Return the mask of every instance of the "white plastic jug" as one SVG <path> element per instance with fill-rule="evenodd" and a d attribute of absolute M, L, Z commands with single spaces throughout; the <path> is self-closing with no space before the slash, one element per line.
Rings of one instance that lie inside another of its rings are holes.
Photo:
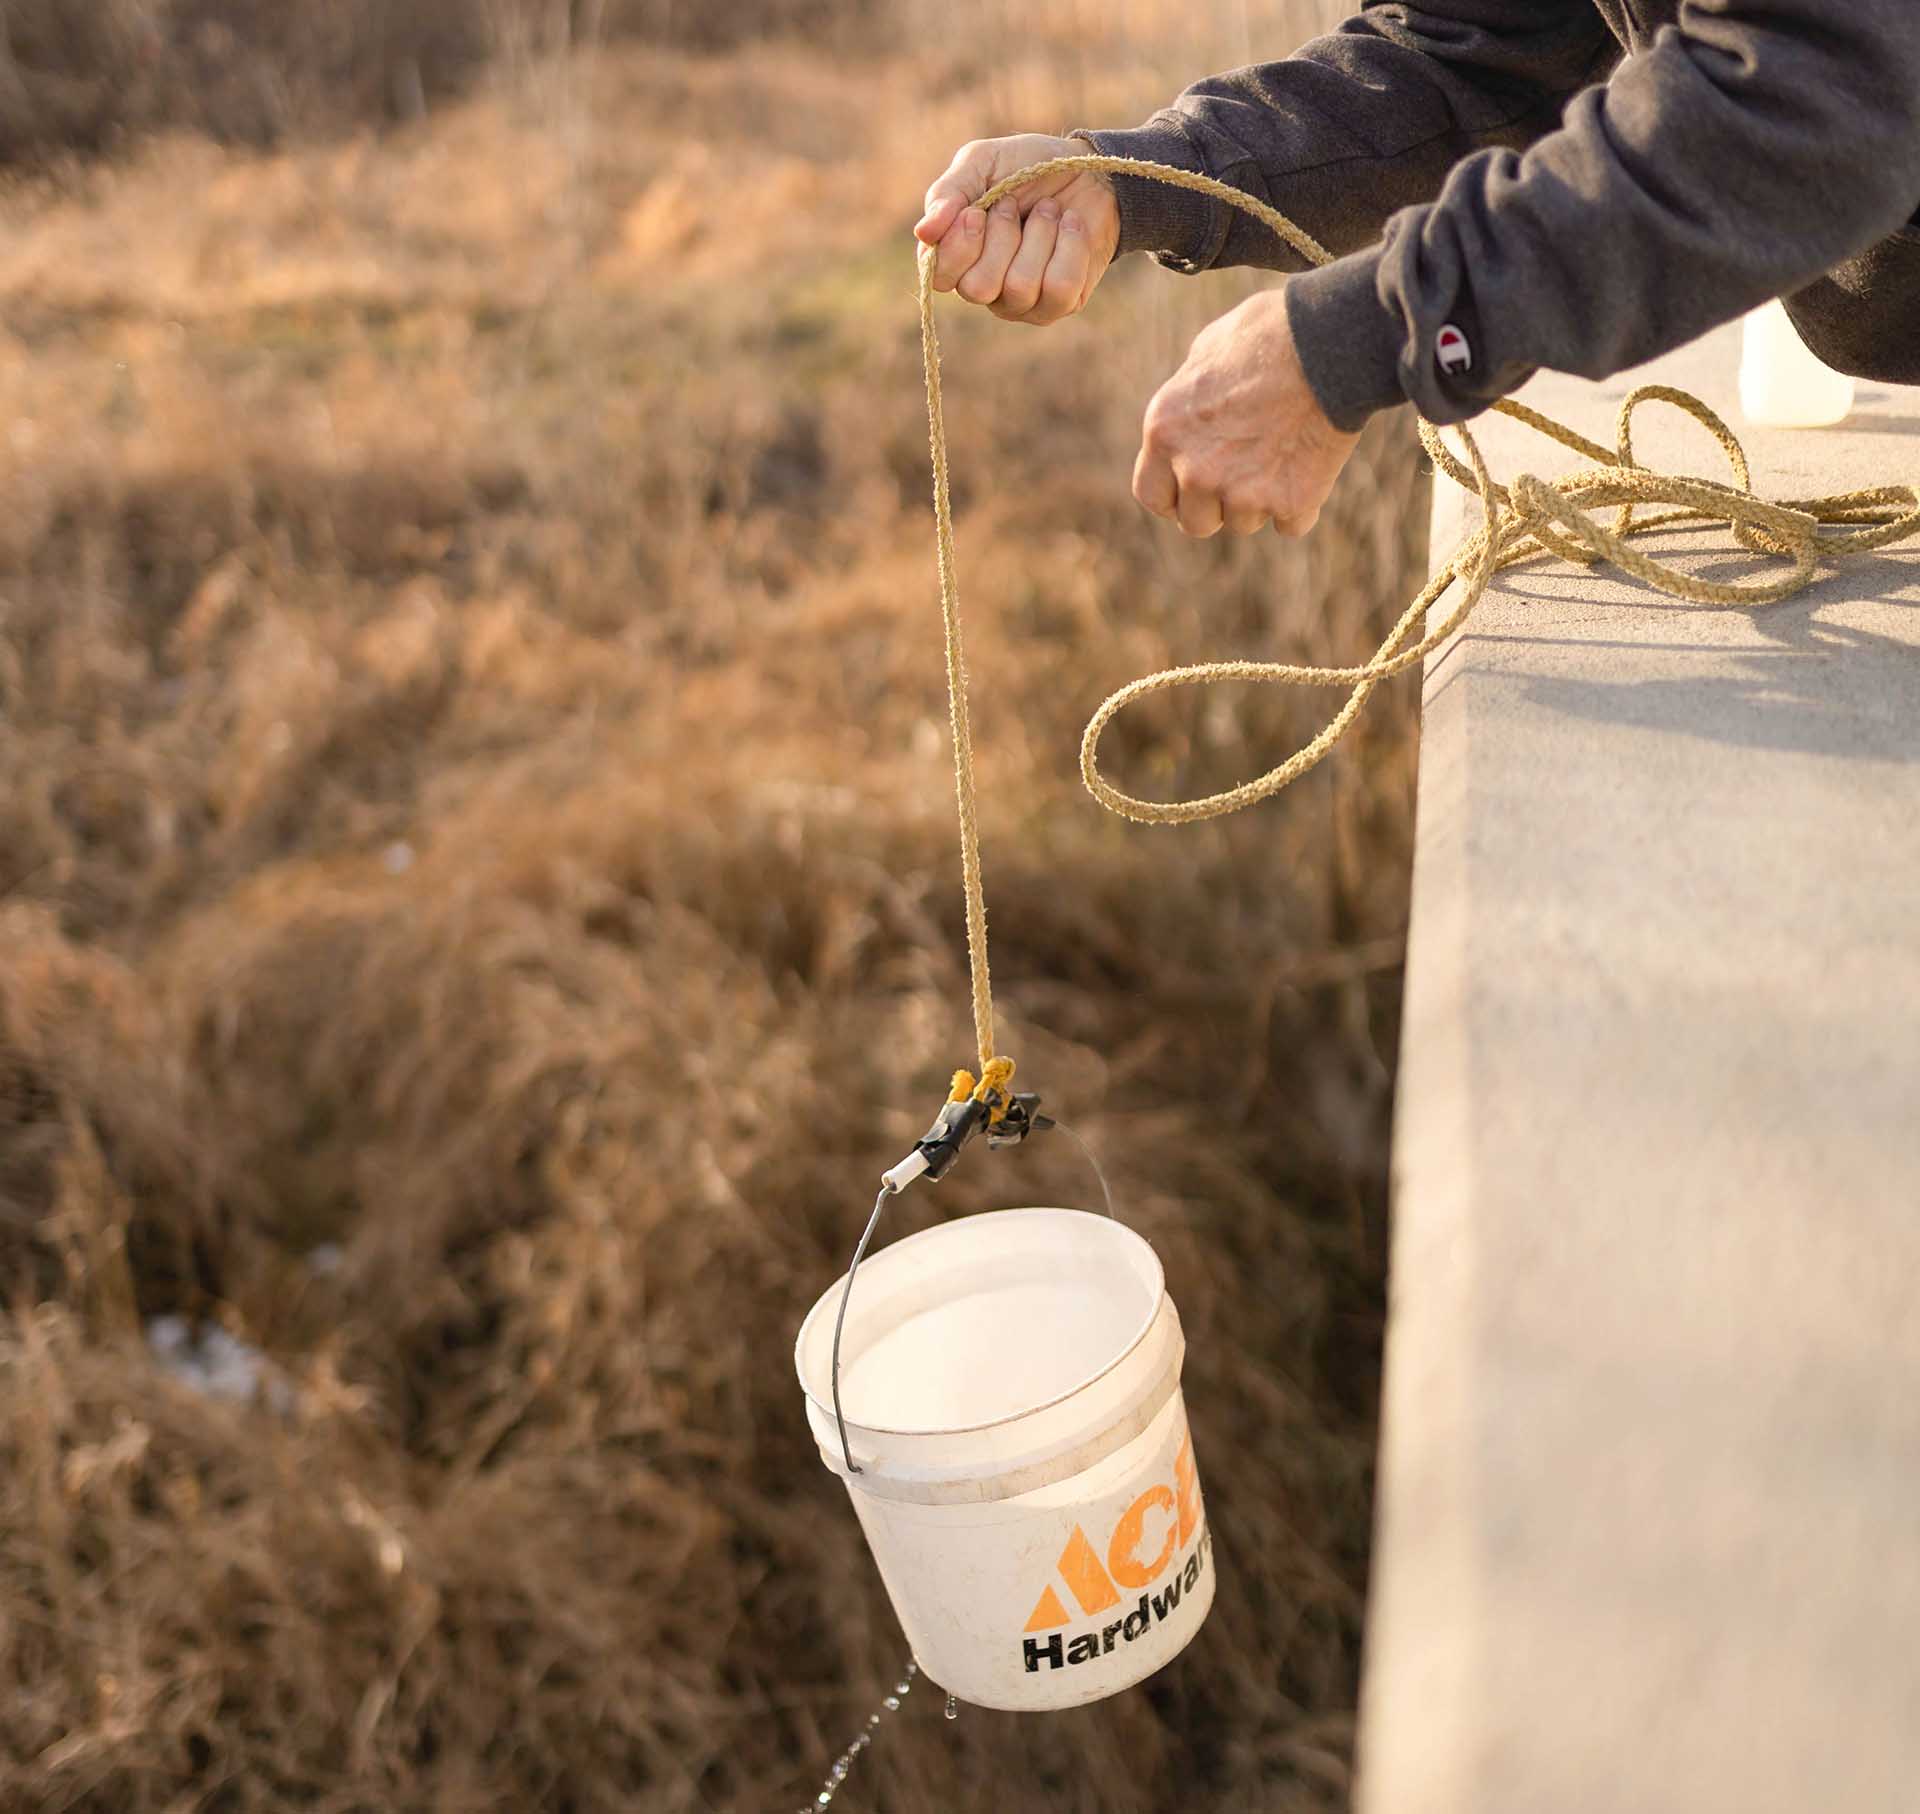
<path fill-rule="evenodd" d="M 1157 1258 L 1146 1241 L 1111 1218 L 1052 1207 L 975 1214 L 907 1237 L 861 1265 L 842 1334 L 841 1401 L 856 1474 L 848 1476 L 832 1394 L 832 1340 L 844 1279 L 817 1301 L 797 1337 L 796 1364 L 822 1460 L 842 1477 L 921 1671 L 950 1694 L 977 1706 L 1017 1711 L 1061 1708 L 1099 1699 L 1135 1684 L 1180 1653 L 1213 1603 L 1213 1561 L 1179 1383 L 1185 1340 Z"/>
<path fill-rule="evenodd" d="M 1739 387 L 1742 412 L 1755 425 L 1797 428 L 1829 426 L 1844 420 L 1853 407 L 1855 380 L 1828 367 L 1805 346 L 1781 301 L 1775 300 L 1745 317 Z"/>

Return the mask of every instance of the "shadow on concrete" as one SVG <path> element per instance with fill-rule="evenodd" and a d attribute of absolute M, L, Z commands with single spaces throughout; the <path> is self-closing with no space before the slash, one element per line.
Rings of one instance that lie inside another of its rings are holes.
<path fill-rule="evenodd" d="M 1865 434 L 1908 439 L 1920 443 L 1920 415 L 1896 415 L 1886 416 L 1858 414 L 1846 420 L 1844 427 L 1847 434 Z M 1891 479 L 1891 482 L 1906 482 L 1906 475 Z"/>
<path fill-rule="evenodd" d="M 1524 694 L 1531 702 L 1560 714 L 1735 747 L 1910 766 L 1920 761 L 1920 651 L 1900 643 L 1898 649 L 1908 669 L 1904 684 L 1881 685 L 1860 665 L 1865 683 L 1839 690 L 1828 680 L 1815 681 L 1799 664 L 1769 660 L 1765 654 L 1738 656 L 1736 674 L 1614 682 L 1542 677 L 1527 682 Z"/>
<path fill-rule="evenodd" d="M 1555 673 L 1528 672 L 1513 656 L 1499 657 L 1482 675 L 1519 688 L 1523 699 L 1552 713 L 1737 747 L 1909 765 L 1920 763 L 1920 559 L 1895 555 L 1852 563 L 1784 603 L 1750 609 L 1693 605 L 1646 591 L 1623 597 L 1617 575 L 1607 577 L 1608 596 L 1570 598 L 1566 570 L 1534 582 L 1508 574 L 1488 602 L 1497 615 L 1502 599 L 1534 599 L 1565 612 L 1577 604 L 1579 620 L 1533 636 L 1507 619 L 1499 628 L 1469 626 L 1429 675 L 1430 702 L 1463 676 L 1473 648 L 1512 645 L 1596 651 L 1591 678 L 1569 676 L 1565 654 L 1554 660 Z M 1586 635 L 1598 616 L 1617 617 L 1623 629 L 1659 612 L 1658 638 Z M 1693 667 L 1690 657 L 1715 670 L 1635 675 L 1634 669 Z M 1687 639 L 1683 625 L 1690 616 L 1700 627 L 1698 640 Z"/>

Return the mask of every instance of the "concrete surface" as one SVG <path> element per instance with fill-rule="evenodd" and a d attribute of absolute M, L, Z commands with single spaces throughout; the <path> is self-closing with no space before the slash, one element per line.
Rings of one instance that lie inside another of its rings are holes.
<path fill-rule="evenodd" d="M 1363 1814 L 1865 1814 L 1920 1809 L 1920 544 L 1847 567 L 1798 600 L 1753 614 L 1670 602 L 1612 574 L 1552 565 L 1509 574 L 1427 672 L 1401 1091 L 1381 1493 L 1362 1723 Z M 1920 474 L 1920 391 L 1868 385 L 1851 424 L 1817 432 L 1747 431 L 1737 415 L 1731 330 L 1639 373 L 1701 392 L 1744 434 L 1763 494 L 1800 497 Z M 1635 424 L 1642 463 L 1719 474 L 1718 454 L 1697 429 L 1657 408 Z M 1523 394 L 1607 443 L 1625 380 L 1599 387 L 1547 376 Z M 1576 463 L 1521 427 L 1488 417 L 1482 441 L 1497 476 Z M 1724 576 L 1759 570 L 1722 531 L 1692 539 L 1699 566 Z M 1440 481 L 1435 549 L 1455 545 L 1463 494 Z"/>

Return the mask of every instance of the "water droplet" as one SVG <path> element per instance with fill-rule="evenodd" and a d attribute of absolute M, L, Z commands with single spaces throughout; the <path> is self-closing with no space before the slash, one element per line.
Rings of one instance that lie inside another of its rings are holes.
<path fill-rule="evenodd" d="M 944 1716 L 948 1721 L 957 1720 L 959 1708 L 956 1696 L 949 1695 L 945 1701 Z"/>

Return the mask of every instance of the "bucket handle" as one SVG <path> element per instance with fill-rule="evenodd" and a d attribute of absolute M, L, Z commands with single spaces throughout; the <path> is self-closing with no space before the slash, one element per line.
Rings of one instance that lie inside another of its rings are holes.
<path fill-rule="evenodd" d="M 890 1197 L 905 1189 L 889 1175 L 883 1181 L 872 1212 L 861 1235 L 850 1264 L 835 1321 L 831 1363 L 831 1382 L 834 1413 L 848 1474 L 857 1475 L 864 1471 L 853 1461 L 842 1407 L 840 1385 L 842 1332 L 855 1277 Z M 1101 1188 L 1107 1216 L 1112 1220 L 1118 1220 L 1106 1175 L 1091 1147 L 1071 1128 L 1055 1119 L 1053 1125 L 1073 1140 L 1091 1165 Z"/>

